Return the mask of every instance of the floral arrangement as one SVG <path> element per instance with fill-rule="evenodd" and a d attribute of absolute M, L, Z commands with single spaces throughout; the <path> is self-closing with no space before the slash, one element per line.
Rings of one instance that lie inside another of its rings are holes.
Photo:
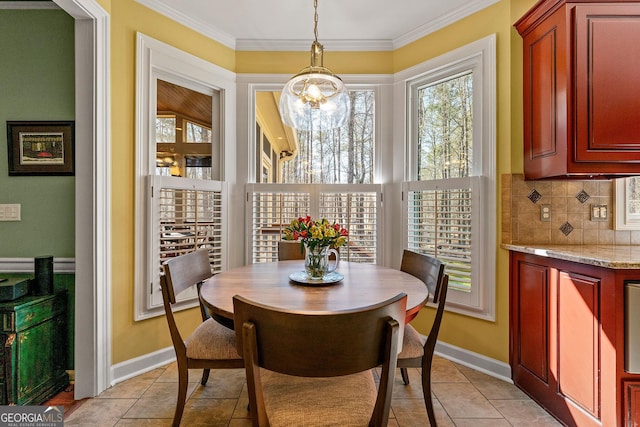
<path fill-rule="evenodd" d="M 327 219 L 317 220 L 312 220 L 311 216 L 307 215 L 306 217 L 300 217 L 292 221 L 289 226 L 284 229 L 284 233 L 283 240 L 301 241 L 312 250 L 317 247 L 328 247 L 337 248 L 345 244 L 348 235 L 348 231 L 337 223 L 330 223 Z"/>

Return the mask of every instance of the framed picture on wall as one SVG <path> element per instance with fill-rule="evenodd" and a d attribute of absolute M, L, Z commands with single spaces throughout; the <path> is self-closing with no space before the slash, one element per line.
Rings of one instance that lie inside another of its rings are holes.
<path fill-rule="evenodd" d="M 10 176 L 29 175 L 74 175 L 74 121 L 7 121 L 8 163 Z"/>

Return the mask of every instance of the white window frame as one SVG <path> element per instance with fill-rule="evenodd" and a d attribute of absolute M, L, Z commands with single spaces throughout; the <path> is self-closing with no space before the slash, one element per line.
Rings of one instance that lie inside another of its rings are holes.
<path fill-rule="evenodd" d="M 418 87 L 469 71 L 473 71 L 473 160 L 471 182 L 473 188 L 479 188 L 479 194 L 473 194 L 474 206 L 480 203 L 480 208 L 473 211 L 472 276 L 471 292 L 463 292 L 450 287 L 447 298 L 446 309 L 455 312 L 495 322 L 495 310 L 496 228 L 496 128 L 496 35 L 491 35 L 399 73 L 396 78 L 403 82 L 405 87 L 406 128 L 407 142 L 405 164 L 406 182 L 403 186 L 403 192 L 413 187 L 428 185 L 416 180 L 417 174 L 417 127 L 412 125 L 415 117 L 413 97 Z M 409 198 L 403 197 L 403 235 L 405 248 L 408 242 L 407 206 Z"/>
<path fill-rule="evenodd" d="M 225 166 L 230 164 L 225 158 L 225 147 L 233 145 L 228 142 L 235 134 L 235 74 L 231 72 L 141 33 L 137 33 L 136 64 L 136 133 L 135 137 L 136 151 L 135 180 L 135 265 L 134 319 L 138 321 L 148 318 L 163 315 L 164 310 L 151 295 L 157 280 L 150 266 L 155 266 L 157 259 L 153 258 L 157 251 L 157 234 L 153 229 L 153 207 L 150 186 L 151 176 L 155 174 L 155 163 L 156 143 L 155 139 L 156 95 L 157 79 L 162 79 L 204 93 L 214 94 L 217 90 L 220 95 L 220 103 L 213 106 L 213 122 L 219 119 L 220 132 L 219 145 L 212 144 L 212 173 L 215 168 L 219 168 L 220 180 L 225 180 Z M 195 307 L 199 302 L 191 294 L 179 308 Z"/>
<path fill-rule="evenodd" d="M 361 184 L 365 186 L 392 182 L 394 169 L 393 160 L 394 151 L 392 142 L 393 138 L 392 128 L 393 114 L 393 75 L 340 75 L 349 90 L 373 90 L 375 94 L 375 114 L 374 169 L 373 184 Z M 281 91 L 284 85 L 292 75 L 238 74 L 237 78 L 238 104 L 238 121 L 247 124 L 239 127 L 238 140 L 252 141 L 244 147 L 239 145 L 237 177 L 241 176 L 246 180 L 244 184 L 251 185 L 256 183 L 256 148 L 256 113 L 255 109 L 256 101 L 256 91 Z M 253 235 L 251 217 L 251 206 L 248 199 L 249 194 L 248 190 L 245 202 L 245 233 L 246 237 L 242 263 L 246 264 L 251 263 L 251 236 Z M 391 259 L 392 249 L 382 244 L 382 239 L 387 237 L 386 222 L 379 223 L 379 231 L 377 253 L 377 264 L 386 265 L 386 260 Z M 387 208 L 383 206 L 382 211 L 386 212 Z M 241 116 L 246 113 L 246 117 Z M 379 218 L 383 218 L 381 213 Z"/>
<path fill-rule="evenodd" d="M 390 161 L 393 151 L 389 142 L 392 138 L 391 132 L 393 111 L 391 104 L 392 92 L 391 77 L 386 75 L 340 75 L 349 90 L 371 90 L 375 91 L 374 154 L 374 170 L 373 183 L 387 182 L 391 179 L 393 166 Z M 255 109 L 256 101 L 256 92 L 265 91 L 281 91 L 290 75 L 266 75 L 240 74 L 237 79 L 240 96 L 238 110 L 247 113 L 246 137 L 248 141 L 256 141 L 256 134 L 255 125 L 257 118 Z M 246 174 L 246 183 L 256 183 L 256 161 L 257 155 L 255 142 L 247 145 Z M 237 139 L 242 140 L 243 136 L 239 134 Z M 240 177 L 243 171 L 238 171 Z M 244 118 L 238 117 L 239 122 Z M 241 95 L 246 91 L 246 96 Z M 239 151 L 238 156 L 243 156 Z"/>
<path fill-rule="evenodd" d="M 640 230 L 640 215 L 630 214 L 627 208 L 628 196 L 627 192 L 628 190 L 628 178 L 620 178 L 615 180 L 614 198 L 615 214 L 614 228 L 617 230 Z"/>

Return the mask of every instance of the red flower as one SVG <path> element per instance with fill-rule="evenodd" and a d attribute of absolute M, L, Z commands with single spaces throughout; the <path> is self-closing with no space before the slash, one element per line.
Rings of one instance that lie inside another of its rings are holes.
<path fill-rule="evenodd" d="M 348 231 L 346 229 L 342 228 L 340 231 L 340 235 L 343 236 L 348 236 Z"/>

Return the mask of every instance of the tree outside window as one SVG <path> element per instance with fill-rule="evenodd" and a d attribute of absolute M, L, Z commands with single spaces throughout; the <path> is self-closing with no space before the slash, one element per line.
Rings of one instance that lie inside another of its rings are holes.
<path fill-rule="evenodd" d="M 284 162 L 282 169 L 282 183 L 368 184 L 373 182 L 374 170 L 373 158 L 374 154 L 374 114 L 375 106 L 373 90 L 350 91 L 351 111 L 347 125 L 341 128 L 327 131 L 321 129 L 301 130 L 297 131 L 298 144 L 298 151 L 291 159 Z"/>

